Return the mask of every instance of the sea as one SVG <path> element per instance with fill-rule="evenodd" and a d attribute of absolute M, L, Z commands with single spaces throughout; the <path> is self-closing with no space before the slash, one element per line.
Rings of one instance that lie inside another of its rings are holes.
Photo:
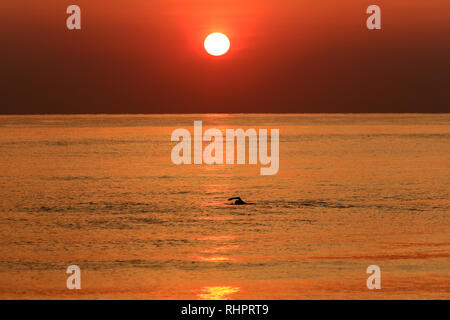
<path fill-rule="evenodd" d="M 0 299 L 289 299 L 450 299 L 450 114 L 176 114 L 170 115 L 46 115 L 0 116 Z M 171 161 L 171 152 L 176 143 L 171 141 L 171 132 L 182 127 L 193 133 L 194 121 L 202 120 L 203 129 L 279 129 L 279 172 L 275 175 L 260 175 L 261 164 L 177 165 Z M 81 289 L 67 289 L 67 268 L 72 265 L 79 266 Z M 379 266 L 381 289 L 368 289 L 368 266 Z M 238 196 L 252 205 L 233 205 L 227 198 Z"/>

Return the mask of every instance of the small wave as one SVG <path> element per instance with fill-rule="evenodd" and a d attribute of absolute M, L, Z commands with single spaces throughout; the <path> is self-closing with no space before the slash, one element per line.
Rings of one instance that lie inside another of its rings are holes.
<path fill-rule="evenodd" d="M 280 205 L 278 202 L 271 202 L 271 203 L 274 207 L 279 206 L 280 206 L 284 208 L 294 208 L 311 207 L 315 207 L 338 208 L 344 209 L 348 208 L 352 208 L 356 207 L 355 205 L 336 202 L 324 200 L 302 200 L 298 201 L 282 201 Z"/>

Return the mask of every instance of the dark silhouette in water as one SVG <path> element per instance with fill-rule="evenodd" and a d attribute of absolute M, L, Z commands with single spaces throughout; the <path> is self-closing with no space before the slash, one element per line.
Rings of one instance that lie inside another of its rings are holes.
<path fill-rule="evenodd" d="M 233 203 L 236 205 L 243 205 L 248 204 L 239 197 L 233 197 L 228 199 L 229 201 L 232 200 L 237 200 Z"/>

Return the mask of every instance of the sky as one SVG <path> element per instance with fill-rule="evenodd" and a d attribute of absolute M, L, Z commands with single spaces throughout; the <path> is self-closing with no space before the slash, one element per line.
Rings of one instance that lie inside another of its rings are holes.
<path fill-rule="evenodd" d="M 224 0 L 57 0 L 1 0 L 0 5 L 0 114 L 87 113 L 230 113 L 253 112 L 260 113 L 413 112 L 450 112 L 450 0 L 369 0 Z M 223 32 L 231 41 L 230 51 L 222 57 L 209 56 L 204 50 L 203 42 L 207 35 L 214 32 Z M 68 31 L 66 25 L 66 8 L 73 3 L 81 7 L 82 30 Z M 366 25 L 366 8 L 373 4 L 380 5 L 382 30 L 367 30 Z"/>

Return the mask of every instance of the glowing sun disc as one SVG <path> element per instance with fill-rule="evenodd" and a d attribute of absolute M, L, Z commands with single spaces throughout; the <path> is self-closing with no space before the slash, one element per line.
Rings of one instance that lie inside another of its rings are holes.
<path fill-rule="evenodd" d="M 212 33 L 205 39 L 204 44 L 205 50 L 210 54 L 214 56 L 219 56 L 224 54 L 229 51 L 230 45 L 230 41 L 227 36 L 221 33 Z"/>

